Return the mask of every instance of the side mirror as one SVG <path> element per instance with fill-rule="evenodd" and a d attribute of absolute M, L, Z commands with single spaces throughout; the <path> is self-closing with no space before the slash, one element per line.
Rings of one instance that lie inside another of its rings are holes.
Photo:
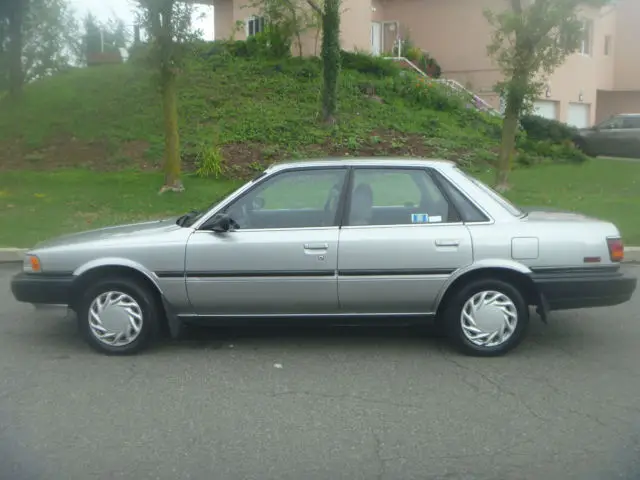
<path fill-rule="evenodd" d="M 206 228 L 214 232 L 219 233 L 225 233 L 233 230 L 240 227 L 227 213 L 223 213 L 215 216 L 209 223 Z"/>

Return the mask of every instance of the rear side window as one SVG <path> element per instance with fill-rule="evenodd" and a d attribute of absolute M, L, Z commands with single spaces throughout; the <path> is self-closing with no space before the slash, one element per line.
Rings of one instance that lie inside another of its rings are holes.
<path fill-rule="evenodd" d="M 524 212 L 523 212 L 518 208 L 510 202 L 495 191 L 482 182 L 472 176 L 467 174 L 461 170 L 456 168 L 456 171 L 467 178 L 491 197 L 511 214 L 516 217 L 520 217 L 524 216 Z"/>
<path fill-rule="evenodd" d="M 640 116 L 628 116 L 623 118 L 623 128 L 626 129 L 640 129 Z"/>
<path fill-rule="evenodd" d="M 442 188 L 457 208 L 465 223 L 471 223 L 486 222 L 490 219 L 480 210 L 462 193 L 452 184 L 445 178 L 441 175 L 437 174 Z"/>

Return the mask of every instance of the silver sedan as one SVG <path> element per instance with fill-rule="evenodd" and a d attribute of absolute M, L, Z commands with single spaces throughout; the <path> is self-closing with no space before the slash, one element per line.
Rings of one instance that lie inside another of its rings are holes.
<path fill-rule="evenodd" d="M 12 280 L 14 298 L 28 303 L 66 305 L 76 312 L 80 327 L 90 346 L 109 355 L 140 352 L 163 330 L 178 338 L 186 324 L 227 325 L 274 322 L 323 322 L 337 325 L 414 324 L 433 320 L 464 353 L 484 356 L 504 354 L 519 344 L 526 332 L 532 305 L 544 321 L 552 310 L 616 305 L 630 300 L 638 280 L 625 274 L 621 265 L 624 252 L 619 230 L 611 223 L 572 213 L 521 210 L 482 183 L 447 161 L 404 159 L 327 159 L 275 165 L 212 207 L 175 218 L 73 234 L 42 243 L 27 253 L 23 271 Z"/>

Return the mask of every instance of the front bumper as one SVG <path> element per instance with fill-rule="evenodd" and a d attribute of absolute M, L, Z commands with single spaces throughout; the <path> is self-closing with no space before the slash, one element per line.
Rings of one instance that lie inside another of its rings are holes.
<path fill-rule="evenodd" d="M 13 277 L 11 284 L 11 289 L 15 299 L 20 302 L 36 304 L 70 305 L 72 285 L 75 278 L 71 275 L 58 275 L 19 273 Z"/>
<path fill-rule="evenodd" d="M 610 269 L 600 269 L 596 268 L 588 269 L 562 270 L 542 272 L 537 272 L 532 275 L 532 279 L 548 304 L 550 310 L 560 310 L 611 306 L 621 304 L 630 300 L 637 288 L 637 278 L 622 268 L 614 267 Z"/>

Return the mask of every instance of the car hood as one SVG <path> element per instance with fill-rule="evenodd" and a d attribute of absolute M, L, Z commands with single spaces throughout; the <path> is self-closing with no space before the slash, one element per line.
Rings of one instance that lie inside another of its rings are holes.
<path fill-rule="evenodd" d="M 33 249 L 49 248 L 64 245 L 64 246 L 107 241 L 119 241 L 135 237 L 160 234 L 182 228 L 176 224 L 177 217 L 171 217 L 166 219 L 130 224 L 108 227 L 66 235 L 42 242 L 36 245 Z"/>

